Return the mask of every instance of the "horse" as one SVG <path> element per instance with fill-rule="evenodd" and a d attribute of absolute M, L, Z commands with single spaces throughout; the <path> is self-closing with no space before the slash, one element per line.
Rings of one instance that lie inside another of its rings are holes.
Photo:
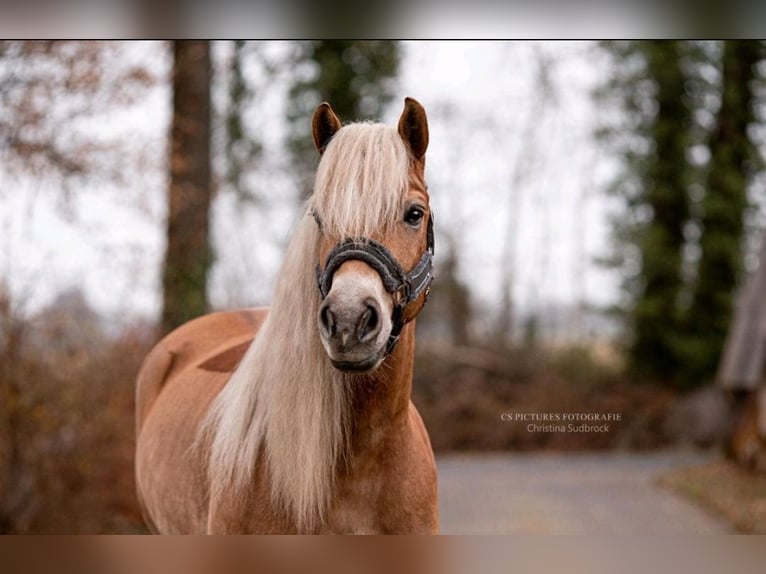
<path fill-rule="evenodd" d="M 148 353 L 138 375 L 136 394 L 136 482 L 138 499 L 148 528 L 155 533 L 300 533 L 438 533 L 437 479 L 435 461 L 428 433 L 411 399 L 416 317 L 425 304 L 432 277 L 433 221 L 424 174 L 429 125 L 423 105 L 407 97 L 397 127 L 368 122 L 343 124 L 327 102 L 319 105 L 312 116 L 312 136 L 319 155 L 313 193 L 304 203 L 278 275 L 271 307 L 208 314 L 190 321 L 168 334 Z"/>

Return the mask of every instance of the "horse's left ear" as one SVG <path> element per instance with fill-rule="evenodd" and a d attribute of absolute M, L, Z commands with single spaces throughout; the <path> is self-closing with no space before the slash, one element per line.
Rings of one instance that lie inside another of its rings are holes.
<path fill-rule="evenodd" d="M 340 129 L 342 125 L 340 120 L 327 102 L 322 102 L 316 109 L 313 115 L 312 122 L 312 132 L 315 145 L 321 155 L 332 136 Z"/>
<path fill-rule="evenodd" d="M 398 124 L 398 131 L 412 153 L 414 158 L 419 161 L 424 157 L 429 141 L 429 136 L 427 119 L 425 110 L 421 104 L 413 98 L 407 97 L 405 100 L 405 106 Z"/>

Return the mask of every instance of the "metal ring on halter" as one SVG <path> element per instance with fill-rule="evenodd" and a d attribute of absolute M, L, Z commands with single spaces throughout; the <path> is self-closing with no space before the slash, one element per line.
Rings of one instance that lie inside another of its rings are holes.
<path fill-rule="evenodd" d="M 394 297 L 394 307 L 392 315 L 392 327 L 386 349 L 387 354 L 393 352 L 404 324 L 404 309 L 424 292 L 428 295 L 433 277 L 433 256 L 435 251 L 433 225 L 433 214 L 429 213 L 427 232 L 427 248 L 418 262 L 409 273 L 404 272 L 400 264 L 385 246 L 374 240 L 363 238 L 347 238 L 337 243 L 328 255 L 323 269 L 317 264 L 316 271 L 317 282 L 322 298 L 327 297 L 332 285 L 333 275 L 342 264 L 350 260 L 359 260 L 369 265 L 380 275 L 384 288 Z M 323 224 L 316 212 L 311 212 L 321 232 Z"/>

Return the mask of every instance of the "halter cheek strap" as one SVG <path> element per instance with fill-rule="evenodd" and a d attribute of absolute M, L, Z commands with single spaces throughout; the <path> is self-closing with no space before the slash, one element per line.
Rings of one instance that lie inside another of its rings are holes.
<path fill-rule="evenodd" d="M 405 272 L 397 260 L 384 245 L 370 239 L 347 238 L 338 243 L 328 255 L 323 270 L 318 264 L 316 270 L 317 282 L 322 298 L 327 297 L 331 288 L 334 274 L 342 264 L 350 260 L 362 261 L 374 269 L 380 275 L 384 288 L 394 296 L 394 307 L 392 315 L 392 327 L 386 350 L 387 355 L 393 352 L 404 324 L 404 312 L 407 306 L 416 300 L 425 291 L 427 296 L 433 276 L 432 261 L 434 253 L 433 213 L 428 218 L 427 237 L 427 248 L 418 262 L 409 273 Z M 316 213 L 312 213 L 321 230 L 321 222 Z"/>

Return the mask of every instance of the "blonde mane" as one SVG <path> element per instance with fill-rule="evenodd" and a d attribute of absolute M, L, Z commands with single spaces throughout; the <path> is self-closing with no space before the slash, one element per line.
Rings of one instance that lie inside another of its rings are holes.
<path fill-rule="evenodd" d="M 268 468 L 273 502 L 293 516 L 302 531 L 312 531 L 321 523 L 331 499 L 337 465 L 347 456 L 351 411 L 351 386 L 346 376 L 332 367 L 320 342 L 316 322 L 320 300 L 314 270 L 318 259 L 319 229 L 310 214 L 313 210 L 321 219 L 324 232 L 339 236 L 370 236 L 395 222 L 400 215 L 408 182 L 409 159 L 405 145 L 395 128 L 379 124 L 350 124 L 336 133 L 324 152 L 317 171 L 313 193 L 288 248 L 277 283 L 269 316 L 235 372 L 213 403 L 201 426 L 198 444 L 210 441 L 208 472 L 213 500 L 229 489 L 239 493 L 252 482 L 255 463 L 261 451 Z"/>

